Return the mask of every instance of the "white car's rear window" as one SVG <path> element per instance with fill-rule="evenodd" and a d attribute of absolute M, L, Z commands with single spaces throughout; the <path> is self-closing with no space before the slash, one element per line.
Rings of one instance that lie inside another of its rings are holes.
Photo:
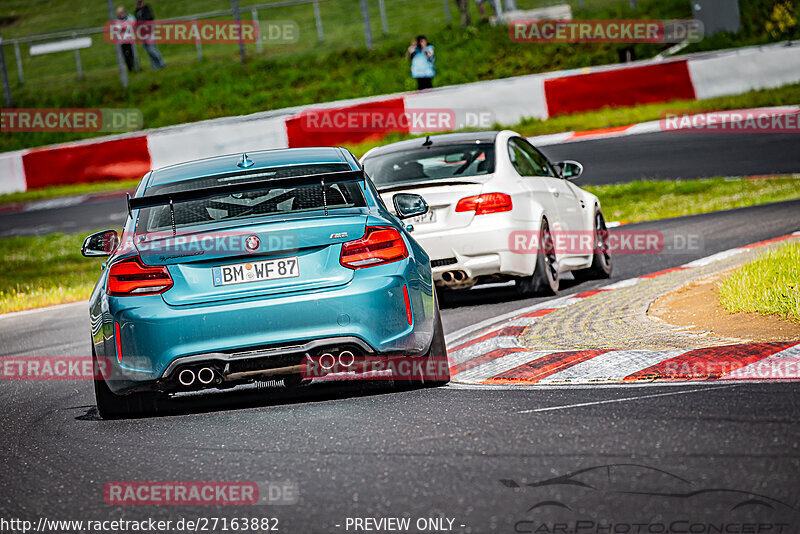
<path fill-rule="evenodd" d="M 487 174 L 494 172 L 495 160 L 494 145 L 490 143 L 471 143 L 428 147 L 377 155 L 366 158 L 363 162 L 366 171 L 378 188 L 405 183 L 430 181 L 452 178 L 475 176 Z"/>

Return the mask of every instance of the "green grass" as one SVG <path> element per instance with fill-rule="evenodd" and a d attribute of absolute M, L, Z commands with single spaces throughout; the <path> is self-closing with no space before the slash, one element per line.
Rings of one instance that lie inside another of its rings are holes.
<path fill-rule="evenodd" d="M 719 288 L 720 302 L 730 313 L 743 312 L 754 312 L 764 315 L 777 315 L 800 325 L 800 243 L 794 242 L 765 253 L 759 258 L 736 269 L 722 281 Z"/>
<path fill-rule="evenodd" d="M 120 190 L 131 190 L 135 189 L 140 180 L 136 179 L 133 180 L 124 180 L 97 182 L 48 187 L 0 195 L 0 205 L 21 202 L 28 202 L 53 198 Z"/>
<path fill-rule="evenodd" d="M 0 238 L 0 264 L 4 276 L 0 280 L 0 313 L 4 313 L 87 299 L 100 273 L 101 261 L 85 258 L 79 253 L 85 234 L 54 234 L 45 236 Z"/>
<path fill-rule="evenodd" d="M 585 186 L 584 189 L 598 196 L 606 220 L 611 221 L 633 222 L 681 216 L 743 207 L 800 198 L 800 175 L 761 179 L 737 178 L 716 178 L 693 180 L 680 180 L 638 181 L 627 183 L 596 186 Z"/>
<path fill-rule="evenodd" d="M 409 0 L 386 0 L 389 34 L 381 33 L 376 1 L 369 0 L 376 43 L 374 51 L 365 50 L 357 0 L 328 0 L 320 4 L 326 37 L 325 43 L 317 42 L 311 6 L 276 9 L 270 15 L 262 11 L 261 20 L 296 20 L 301 29 L 301 41 L 293 45 L 266 47 L 264 54 L 257 54 L 253 45 L 248 45 L 248 66 L 240 65 L 235 45 L 205 45 L 205 60 L 197 61 L 193 45 L 162 45 L 168 69 L 151 73 L 148 68 L 132 76 L 129 89 L 120 89 L 113 48 L 95 35 L 96 45 L 82 52 L 86 80 L 74 80 L 74 57 L 69 52 L 31 58 L 23 45 L 23 64 L 27 73 L 25 85 L 19 86 L 13 49 L 5 47 L 16 107 L 91 108 L 136 108 L 142 111 L 145 129 L 325 101 L 391 93 L 414 88 L 403 53 L 412 35 L 425 32 L 438 51 L 436 87 L 548 71 L 618 62 L 618 44 L 518 44 L 510 41 L 506 28 L 478 25 L 463 29 L 444 23 L 442 2 L 413 2 Z M 0 20 L 10 21 L 1 28 L 6 38 L 70 27 L 102 25 L 106 16 L 104 4 L 82 0 L 66 3 L 59 0 L 9 0 L 0 4 Z M 570 0 L 575 18 L 690 18 L 690 3 L 683 0 L 639 0 L 637 10 L 630 9 L 628 0 L 585 0 L 581 11 L 576 0 Z M 764 28 L 765 17 L 771 12 L 771 1 L 741 2 L 745 30 L 737 36 L 715 36 L 715 47 L 737 46 L 786 39 L 788 35 L 770 36 Z M 0 152 L 85 138 L 94 134 L 62 133 L 16 133 L 0 132 Z M 229 0 L 172 0 L 152 3 L 159 18 L 230 7 Z M 635 45 L 637 58 L 651 57 L 663 48 L 649 43 Z M 517 0 L 522 9 L 545 4 L 547 0 Z M 457 19 L 457 11 L 451 1 L 452 16 Z M 475 4 L 469 3 L 474 16 Z"/>
<path fill-rule="evenodd" d="M 87 233 L 78 234 L 4 238 L 0 240 L 0 270 L 4 275 L 0 280 L 0 314 L 8 312 L 87 299 L 99 274 L 99 260 L 81 257 L 80 246 Z M 747 206 L 761 203 L 800 198 L 800 175 L 796 176 L 759 180 L 714 178 L 705 180 L 676 181 L 642 181 L 625 184 L 584 187 L 599 197 L 607 220 L 639 221 Z M 795 252 L 794 283 L 800 280 L 797 271 L 800 260 Z"/>

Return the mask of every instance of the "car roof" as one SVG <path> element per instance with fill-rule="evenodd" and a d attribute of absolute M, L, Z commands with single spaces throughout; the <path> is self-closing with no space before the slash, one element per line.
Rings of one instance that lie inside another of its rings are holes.
<path fill-rule="evenodd" d="M 148 187 L 201 177 L 207 177 L 235 172 L 239 170 L 251 171 L 270 168 L 300 165 L 331 164 L 348 164 L 352 170 L 359 169 L 358 164 L 350 153 L 345 149 L 337 147 L 313 147 L 311 148 L 292 148 L 247 152 L 246 156 L 254 164 L 244 169 L 237 165 L 242 159 L 242 153 L 207 158 L 173 165 L 160 168 L 153 171 L 148 182 Z"/>
<path fill-rule="evenodd" d="M 478 131 L 476 132 L 466 132 L 435 135 L 424 137 L 420 137 L 390 144 L 370 150 L 367 156 L 371 157 L 379 155 L 412 149 L 422 147 L 424 143 L 428 140 L 435 146 L 451 145 L 475 142 L 486 143 L 494 143 L 500 131 Z"/>

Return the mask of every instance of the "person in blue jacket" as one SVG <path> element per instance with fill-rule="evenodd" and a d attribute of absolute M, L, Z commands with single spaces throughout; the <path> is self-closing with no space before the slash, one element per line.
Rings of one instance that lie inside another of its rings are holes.
<path fill-rule="evenodd" d="M 432 81 L 436 74 L 435 63 L 434 47 L 429 43 L 424 35 L 419 35 L 410 45 L 407 52 L 407 56 L 410 60 L 411 77 L 417 80 L 419 90 L 432 88 Z"/>

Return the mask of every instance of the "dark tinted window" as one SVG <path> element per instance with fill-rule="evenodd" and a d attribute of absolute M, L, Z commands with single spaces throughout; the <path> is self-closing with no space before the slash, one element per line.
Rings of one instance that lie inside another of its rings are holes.
<path fill-rule="evenodd" d="M 325 186 L 324 195 L 322 185 L 291 187 L 267 187 L 257 190 L 177 203 L 173 205 L 176 228 L 222 221 L 324 209 L 325 204 L 329 209 L 366 206 L 366 202 L 358 184 L 353 182 Z M 348 165 L 319 165 L 276 168 L 252 173 L 221 177 L 209 177 L 182 181 L 149 188 L 145 191 L 145 196 L 149 196 L 179 191 L 202 189 L 207 187 L 275 178 L 351 170 Z M 141 209 L 138 225 L 143 225 L 144 231 L 157 231 L 172 228 L 172 216 L 169 205 Z"/>
<path fill-rule="evenodd" d="M 523 176 L 556 176 L 546 157 L 525 140 L 521 138 L 512 138 L 509 142 L 509 155 L 517 171 Z"/>
<path fill-rule="evenodd" d="M 457 145 L 435 146 L 373 156 L 365 159 L 363 163 L 367 173 L 379 188 L 404 183 L 431 181 L 452 178 L 482 175 L 494 172 L 495 162 L 494 144 L 490 143 L 471 143 Z"/>

